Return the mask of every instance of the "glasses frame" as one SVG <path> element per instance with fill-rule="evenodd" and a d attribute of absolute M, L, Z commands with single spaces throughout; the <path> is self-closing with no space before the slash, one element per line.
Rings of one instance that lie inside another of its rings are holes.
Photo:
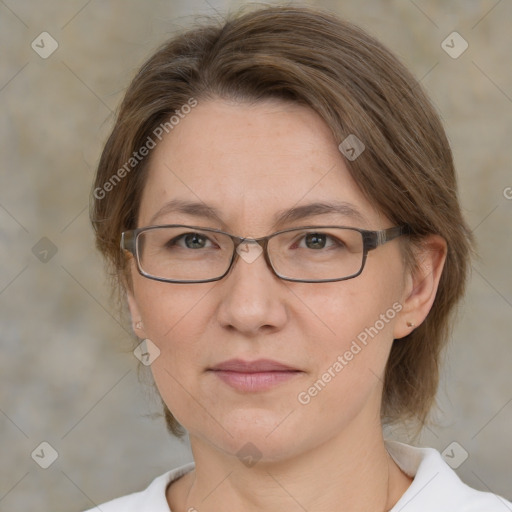
<path fill-rule="evenodd" d="M 237 248 L 243 243 L 257 243 L 262 247 L 265 260 L 268 266 L 277 277 L 286 281 L 310 283 L 333 282 L 353 279 L 361 274 L 365 266 L 368 252 L 382 245 L 403 235 L 410 234 L 410 230 L 407 225 L 391 227 L 383 230 L 367 230 L 353 227 L 336 225 L 313 225 L 296 227 L 278 231 L 264 237 L 256 238 L 239 237 L 218 229 L 180 224 L 170 224 L 168 225 L 159 225 L 147 226 L 125 231 L 121 235 L 120 248 L 131 253 L 135 259 L 138 272 L 146 278 L 162 282 L 185 284 L 203 283 L 217 281 L 223 279 L 230 271 L 238 257 Z M 227 269 L 221 276 L 213 278 L 200 280 L 176 280 L 163 278 L 149 274 L 142 269 L 140 261 L 137 241 L 140 234 L 146 231 L 162 228 L 172 228 L 181 227 L 222 234 L 229 236 L 234 244 L 232 257 Z M 322 229 L 325 228 L 339 228 L 351 230 L 361 233 L 363 240 L 363 253 L 361 266 L 359 271 L 346 277 L 331 279 L 307 280 L 291 278 L 281 275 L 275 270 L 267 250 L 269 240 L 282 233 L 304 229 Z"/>

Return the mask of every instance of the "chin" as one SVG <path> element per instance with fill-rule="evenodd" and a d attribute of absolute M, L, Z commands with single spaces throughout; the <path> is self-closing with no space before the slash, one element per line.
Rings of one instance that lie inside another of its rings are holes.
<path fill-rule="evenodd" d="M 245 460 L 261 462 L 276 462 L 285 460 L 297 453 L 302 443 L 297 433 L 305 434 L 305 430 L 298 425 L 286 418 L 290 411 L 283 413 L 273 413 L 259 409 L 251 409 L 242 411 L 238 409 L 239 414 L 233 413 L 227 418 L 221 422 L 229 433 L 217 428 L 214 436 L 206 436 L 202 432 L 202 437 L 210 437 L 210 441 L 224 452 L 237 457 L 243 463 L 248 465 Z"/>

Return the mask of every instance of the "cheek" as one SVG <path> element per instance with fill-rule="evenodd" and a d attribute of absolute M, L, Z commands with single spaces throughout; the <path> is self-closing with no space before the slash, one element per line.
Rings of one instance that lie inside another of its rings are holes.
<path fill-rule="evenodd" d="M 151 365 L 154 380 L 165 403 L 174 413 L 187 409 L 190 404 L 190 397 L 186 392 L 194 389 L 194 377 L 204 369 L 205 344 L 209 343 L 208 334 L 212 313 L 206 309 L 208 293 L 212 287 L 211 283 L 188 285 L 162 283 L 143 278 L 134 282 L 134 290 L 146 335 L 160 350 L 160 354 Z"/>
<path fill-rule="evenodd" d="M 393 341 L 393 327 L 398 314 L 402 307 L 398 300 L 399 288 L 392 286 L 363 286 L 365 282 L 363 278 L 358 284 L 355 280 L 329 284 L 330 290 L 326 287 L 303 292 L 309 310 L 308 319 L 302 318 L 301 331 L 305 333 L 307 351 L 310 360 L 316 363 L 315 376 L 319 381 L 317 388 L 330 389 L 334 392 L 328 399 L 343 405 L 350 401 L 357 402 L 357 393 L 362 393 L 378 384 L 383 378 L 385 367 Z"/>
<path fill-rule="evenodd" d="M 299 389 L 295 398 L 302 415 L 309 417 L 317 429 L 319 420 L 322 428 L 334 432 L 347 426 L 365 407 L 369 411 L 374 410 L 373 416 L 377 422 L 379 418 L 381 393 L 385 369 L 393 339 L 393 327 L 397 313 L 402 307 L 395 299 L 396 295 L 388 291 L 373 290 L 370 286 L 365 292 L 360 286 L 355 286 L 355 279 L 353 285 L 347 281 L 343 292 L 339 289 L 330 293 L 324 292 L 308 296 L 308 306 L 320 317 L 301 327 L 308 342 L 309 359 L 316 364 L 311 378 Z M 315 337 L 315 324 L 322 334 Z"/>
<path fill-rule="evenodd" d="M 205 328 L 206 316 L 204 309 L 204 297 L 207 292 L 201 285 L 193 286 L 168 283 L 163 283 L 142 278 L 145 280 L 137 282 L 134 289 L 146 336 L 160 349 L 160 357 L 152 364 L 153 370 L 166 369 L 162 378 L 167 374 L 168 379 L 173 377 L 183 379 L 186 375 L 183 371 L 185 367 L 198 363 L 200 351 L 199 340 L 204 339 L 203 332 Z"/>
<path fill-rule="evenodd" d="M 204 284 L 187 285 L 171 283 L 167 283 L 141 278 L 134 283 L 134 291 L 145 329 L 146 336 L 154 341 L 165 345 L 168 339 L 173 339 L 177 333 L 187 329 L 192 329 L 199 326 L 197 320 L 191 321 L 204 304 L 204 299 L 212 285 Z M 205 311 L 201 320 L 205 321 Z"/>
<path fill-rule="evenodd" d="M 357 339 L 363 343 L 377 336 L 384 338 L 389 337 L 398 312 L 401 310 L 399 288 L 395 286 L 367 285 L 362 278 L 359 282 L 356 279 L 337 283 L 325 283 L 322 288 L 318 287 L 311 289 L 297 289 L 295 295 L 307 306 L 306 315 L 297 315 L 298 320 L 307 332 L 318 332 L 318 342 L 325 344 L 325 349 L 331 348 L 331 350 L 322 350 L 323 353 L 328 353 L 335 349 L 339 350 L 349 346 L 351 341 Z"/>

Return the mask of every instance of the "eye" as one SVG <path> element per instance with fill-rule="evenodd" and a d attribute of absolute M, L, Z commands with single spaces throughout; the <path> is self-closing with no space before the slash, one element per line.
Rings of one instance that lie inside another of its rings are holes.
<path fill-rule="evenodd" d="M 205 248 L 208 243 L 212 244 L 210 239 L 204 235 L 197 233 L 192 232 L 190 233 L 185 233 L 170 240 L 166 243 L 166 247 L 171 249 L 176 246 L 187 249 L 198 249 Z M 179 243 L 184 241 L 185 247 Z"/>
<path fill-rule="evenodd" d="M 308 233 L 301 235 L 301 241 L 305 241 L 306 248 L 315 250 L 333 248 L 341 248 L 345 246 L 342 240 L 332 236 L 325 233 L 315 232 L 308 232 Z"/>

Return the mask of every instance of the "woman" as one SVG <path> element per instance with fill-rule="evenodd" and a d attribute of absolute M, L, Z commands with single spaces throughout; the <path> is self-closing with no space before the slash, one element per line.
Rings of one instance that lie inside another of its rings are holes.
<path fill-rule="evenodd" d="M 473 238 L 460 213 L 451 151 L 438 117 L 417 82 L 386 48 L 359 29 L 319 10 L 272 6 L 234 17 L 221 26 L 204 24 L 170 40 L 144 64 L 127 91 L 114 128 L 102 154 L 94 186 L 92 220 L 98 243 L 128 304 L 135 334 L 143 341 L 137 350 L 142 363 L 150 365 L 171 432 L 179 436 L 188 430 L 194 462 L 158 477 L 145 491 L 101 505 L 101 511 L 185 511 L 244 510 L 501 511 L 512 505 L 496 495 L 475 491 L 463 484 L 436 451 L 383 440 L 382 426 L 403 423 L 421 428 L 433 403 L 438 383 L 440 351 L 445 343 L 454 306 L 463 295 Z"/>

